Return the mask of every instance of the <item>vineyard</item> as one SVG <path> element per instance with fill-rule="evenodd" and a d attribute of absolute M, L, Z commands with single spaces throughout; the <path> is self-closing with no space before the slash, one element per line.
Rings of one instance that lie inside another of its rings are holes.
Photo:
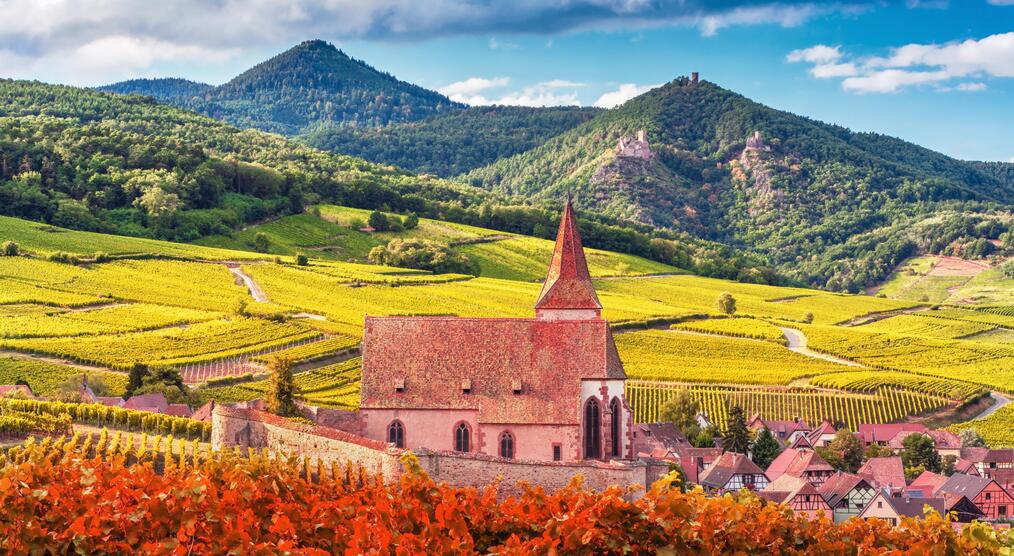
<path fill-rule="evenodd" d="M 261 356 L 255 357 L 254 361 L 265 364 L 269 363 L 275 359 L 286 359 L 296 363 L 312 361 L 349 352 L 358 348 L 359 339 L 345 336 L 336 336 L 325 339 L 311 342 L 290 348 L 272 352 Z"/>
<path fill-rule="evenodd" d="M 676 331 L 647 330 L 617 334 L 615 340 L 627 374 L 631 379 L 682 382 L 694 382 L 728 384 L 789 384 L 793 379 L 849 369 L 842 365 L 801 355 L 771 342 L 756 340 L 683 333 Z"/>
<path fill-rule="evenodd" d="M 995 448 L 1014 448 L 1014 404 L 1008 404 L 987 417 L 982 419 L 952 425 L 949 430 L 956 433 L 966 429 L 973 429 L 981 435 L 989 446 Z"/>
<path fill-rule="evenodd" d="M 783 333 L 777 326 L 762 320 L 746 318 L 731 318 L 727 319 L 713 319 L 688 321 L 673 325 L 672 329 L 693 331 L 708 334 L 714 334 L 745 338 L 765 340 L 784 344 L 788 343 Z"/>
<path fill-rule="evenodd" d="M 7 398 L 0 398 L 0 412 L 14 412 L 61 419 L 65 418 L 74 423 L 79 423 L 102 427 L 114 427 L 135 431 L 158 434 L 170 434 L 180 437 L 207 440 L 211 436 L 211 421 L 199 421 L 188 418 L 128 409 L 98 404 L 69 403 Z"/>
<path fill-rule="evenodd" d="M 966 320 L 939 318 L 933 312 L 933 316 L 928 316 L 922 313 L 896 316 L 857 328 L 864 332 L 886 333 L 940 339 L 954 339 L 974 335 L 994 329 L 995 325 L 988 324 Z"/>
<path fill-rule="evenodd" d="M 62 337 L 143 331 L 211 320 L 221 318 L 222 314 L 183 308 L 146 304 L 111 305 L 107 308 L 98 307 L 93 310 L 71 311 L 59 311 L 48 314 L 35 313 L 27 315 L 6 317 L 0 321 L 0 338 Z"/>
<path fill-rule="evenodd" d="M 295 384 L 300 389 L 302 399 L 313 405 L 336 408 L 353 409 L 359 405 L 359 383 L 361 376 L 361 358 L 354 358 L 346 361 L 295 374 Z M 244 401 L 264 397 L 268 384 L 267 380 L 261 380 L 221 386 L 209 385 L 197 390 L 204 399 L 214 399 L 225 403 Z"/>
<path fill-rule="evenodd" d="M 924 519 L 904 518 L 898 528 L 882 520 L 853 520 L 837 525 L 826 519 L 813 522 L 750 494 L 709 499 L 699 489 L 685 494 L 673 485 L 674 476 L 664 477 L 640 496 L 625 496 L 620 486 L 601 492 L 585 491 L 577 482 L 553 494 L 526 487 L 518 497 L 498 498 L 495 486 L 482 490 L 438 484 L 424 474 L 411 458 L 406 460 L 407 474 L 391 484 L 349 466 L 270 458 L 260 452 L 243 459 L 229 452 L 210 453 L 196 445 L 187 453 L 166 457 L 153 449 L 140 449 L 107 439 L 101 450 L 91 439 L 77 437 L 47 441 L 9 450 L 0 465 L 0 550 L 13 553 L 178 553 L 425 554 L 763 554 L 770 553 L 830 555 L 897 553 L 996 554 L 1010 546 L 1006 533 L 978 523 L 959 530 L 935 513 Z"/>
<path fill-rule="evenodd" d="M 26 382 L 35 394 L 41 396 L 51 396 L 57 393 L 59 387 L 72 378 L 79 378 L 85 371 L 79 368 L 11 357 L 0 357 L 0 384 L 15 384 L 21 381 Z M 105 372 L 90 370 L 86 372 L 90 378 L 100 378 L 109 389 L 111 395 L 122 395 L 127 385 L 127 376 L 121 373 Z"/>
<path fill-rule="evenodd" d="M 53 435 L 61 435 L 69 433 L 71 429 L 71 420 L 69 415 L 51 415 L 15 410 L 0 404 L 0 439 L 26 436 L 30 434 Z"/>
<path fill-rule="evenodd" d="M 57 356 L 83 363 L 99 365 L 125 371 L 138 362 L 155 366 L 180 366 L 193 363 L 214 361 L 249 354 L 259 355 L 267 350 L 317 336 L 317 332 L 297 323 L 281 323 L 255 318 L 234 318 L 198 323 L 184 329 L 171 329 L 129 334 L 72 338 L 59 338 L 8 340 L 0 341 L 0 347 Z"/>
<path fill-rule="evenodd" d="M 634 413 L 635 422 L 658 422 L 660 408 L 682 390 L 687 390 L 700 405 L 701 409 L 719 428 L 724 429 L 729 408 L 733 406 L 742 407 L 748 416 L 757 413 L 770 420 L 791 420 L 798 417 L 815 426 L 825 419 L 835 423 L 842 423 L 856 431 L 860 423 L 888 423 L 900 420 L 907 416 L 945 407 L 950 401 L 946 398 L 909 390 L 881 387 L 870 393 L 864 394 L 806 388 L 721 386 L 635 380 L 627 380 L 626 397 Z"/>
<path fill-rule="evenodd" d="M 981 386 L 965 382 L 910 373 L 887 371 L 847 371 L 813 377 L 809 379 L 809 384 L 820 387 L 862 392 L 874 392 L 884 387 L 906 389 L 944 397 L 952 400 L 961 401 L 969 399 L 984 392 Z"/>

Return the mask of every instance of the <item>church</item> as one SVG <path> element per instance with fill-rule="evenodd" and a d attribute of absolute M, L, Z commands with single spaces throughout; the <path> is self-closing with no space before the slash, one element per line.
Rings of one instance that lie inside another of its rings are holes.
<path fill-rule="evenodd" d="M 366 317 L 362 345 L 360 424 L 363 436 L 402 448 L 465 453 L 529 461 L 563 461 L 633 459 L 632 414 L 624 396 L 625 373 L 607 321 L 601 317 L 601 306 L 590 276 L 571 201 L 566 202 L 548 274 L 535 305 L 534 318 Z"/>

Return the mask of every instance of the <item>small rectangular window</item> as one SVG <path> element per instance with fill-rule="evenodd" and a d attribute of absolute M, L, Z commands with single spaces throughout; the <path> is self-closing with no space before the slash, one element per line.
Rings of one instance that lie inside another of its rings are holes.
<path fill-rule="evenodd" d="M 553 461 L 562 461 L 562 446 L 559 444 L 555 444 L 552 446 L 553 452 Z"/>
<path fill-rule="evenodd" d="M 461 385 L 461 389 L 464 394 L 470 394 L 472 390 L 472 383 L 470 379 L 463 379 Z"/>
<path fill-rule="evenodd" d="M 400 393 L 405 391 L 405 382 L 404 378 L 400 378 L 395 380 L 395 391 Z"/>
<path fill-rule="evenodd" d="M 513 381 L 512 382 L 512 390 L 515 395 L 519 395 L 521 394 L 523 389 L 522 382 L 519 380 L 515 380 Z"/>
<path fill-rule="evenodd" d="M 985 500 L 991 500 L 991 493 L 987 492 L 986 494 L 985 492 Z"/>

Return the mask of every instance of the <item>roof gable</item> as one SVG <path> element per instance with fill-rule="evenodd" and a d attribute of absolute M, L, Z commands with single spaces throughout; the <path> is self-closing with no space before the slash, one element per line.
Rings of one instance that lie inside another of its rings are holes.
<path fill-rule="evenodd" d="M 956 473 L 950 477 L 942 484 L 936 490 L 935 494 L 959 494 L 967 497 L 971 500 L 973 500 L 990 485 L 996 483 L 992 479 L 970 475 Z"/>
<path fill-rule="evenodd" d="M 870 459 L 860 467 L 857 473 L 860 476 L 869 480 L 872 484 L 878 488 L 884 488 L 888 487 L 899 488 L 904 488 L 906 484 L 903 464 L 900 457 L 878 457 Z"/>

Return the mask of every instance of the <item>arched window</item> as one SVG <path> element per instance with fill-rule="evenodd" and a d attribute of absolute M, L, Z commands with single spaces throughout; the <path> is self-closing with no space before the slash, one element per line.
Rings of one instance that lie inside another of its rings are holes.
<path fill-rule="evenodd" d="M 585 407 L 584 424 L 584 457 L 587 459 L 594 459 L 601 458 L 601 415 L 600 406 L 598 400 L 594 398 L 590 398 L 587 402 Z"/>
<path fill-rule="evenodd" d="M 505 430 L 500 437 L 500 441 L 499 452 L 501 458 L 514 459 L 514 448 L 515 440 L 513 434 Z"/>
<path fill-rule="evenodd" d="M 610 412 L 611 416 L 610 427 L 611 455 L 615 458 L 619 458 L 621 454 L 621 418 L 622 420 L 621 405 L 619 399 L 614 397 L 610 403 Z"/>
<path fill-rule="evenodd" d="M 454 434 L 454 450 L 460 452 L 470 452 L 470 427 L 465 423 L 460 423 L 455 427 Z"/>
<path fill-rule="evenodd" d="M 388 442 L 393 444 L 398 448 L 405 448 L 404 437 L 404 425 L 399 421 L 395 419 L 388 427 Z"/>

